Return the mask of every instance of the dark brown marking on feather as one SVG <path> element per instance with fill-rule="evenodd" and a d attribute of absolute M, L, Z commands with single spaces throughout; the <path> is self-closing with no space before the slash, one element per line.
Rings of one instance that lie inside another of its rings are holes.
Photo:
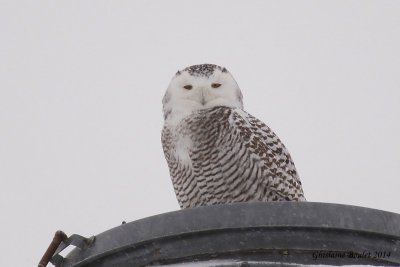
<path fill-rule="evenodd" d="M 202 64 L 198 65 L 195 65 L 188 67 L 183 70 L 184 71 L 188 72 L 191 76 L 209 77 L 214 74 L 215 70 L 219 69 L 221 72 L 227 72 L 227 70 L 226 69 L 221 67 L 217 65 L 211 64 Z"/>

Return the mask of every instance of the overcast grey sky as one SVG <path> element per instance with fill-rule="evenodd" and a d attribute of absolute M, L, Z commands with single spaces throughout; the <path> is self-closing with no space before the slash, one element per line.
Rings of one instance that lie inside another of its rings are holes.
<path fill-rule="evenodd" d="M 0 193 L 1 219 L 0 266 L 35 266 L 57 229 L 62 229 L 68 234 L 95 235 L 121 223 L 179 209 L 161 148 L 160 135 L 162 124 L 161 99 L 170 80 L 177 70 L 193 64 L 212 63 L 228 67 L 243 91 L 245 109 L 266 123 L 278 134 L 291 153 L 301 177 L 308 201 L 339 203 L 375 208 L 400 213 L 399 189 L 400 183 L 400 1 L 216 1 L 212 0 L 194 1 L 0 1 Z"/>

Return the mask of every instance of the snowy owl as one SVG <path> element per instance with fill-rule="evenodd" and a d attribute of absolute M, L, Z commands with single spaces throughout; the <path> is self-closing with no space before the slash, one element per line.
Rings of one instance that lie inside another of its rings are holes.
<path fill-rule="evenodd" d="M 191 66 L 177 72 L 170 83 L 163 99 L 163 111 L 165 120 L 161 139 L 164 152 L 168 165 L 174 189 L 181 208 L 191 208 L 195 207 L 238 202 L 273 201 L 305 201 L 301 183 L 294 164 L 286 148 L 273 131 L 261 121 L 249 114 L 243 110 L 242 94 L 235 80 L 225 67 L 209 64 Z"/>

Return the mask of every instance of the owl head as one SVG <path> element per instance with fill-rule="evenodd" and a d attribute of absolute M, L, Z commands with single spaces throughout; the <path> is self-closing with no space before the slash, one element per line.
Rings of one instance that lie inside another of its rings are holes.
<path fill-rule="evenodd" d="M 242 94 L 235 80 L 226 68 L 211 64 L 192 65 L 191 66 L 177 72 L 170 83 L 163 99 L 163 111 L 165 120 L 174 120 L 185 117 L 193 112 L 198 110 L 211 108 L 217 106 L 223 106 L 243 108 Z"/>

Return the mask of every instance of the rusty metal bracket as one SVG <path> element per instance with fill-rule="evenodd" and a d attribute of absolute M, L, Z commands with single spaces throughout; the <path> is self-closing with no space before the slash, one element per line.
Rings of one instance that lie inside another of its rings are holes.
<path fill-rule="evenodd" d="M 76 234 L 74 234 L 69 237 L 62 231 L 58 230 L 55 234 L 48 248 L 44 254 L 37 267 L 46 267 L 49 262 L 56 266 L 60 266 L 64 259 L 60 254 L 64 249 L 71 245 L 72 245 L 81 249 L 85 248 L 93 244 L 95 240 L 95 236 L 87 238 Z"/>

